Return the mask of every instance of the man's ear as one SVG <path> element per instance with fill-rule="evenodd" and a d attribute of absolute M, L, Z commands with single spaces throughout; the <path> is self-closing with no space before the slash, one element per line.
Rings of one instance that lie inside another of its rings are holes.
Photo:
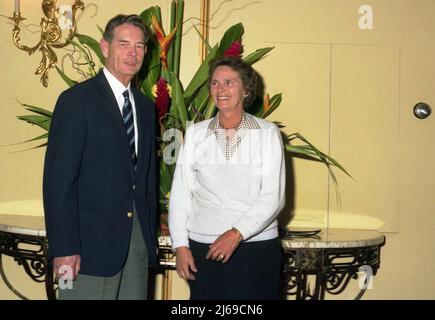
<path fill-rule="evenodd" d="M 102 39 L 100 41 L 100 48 L 102 53 L 105 58 L 107 58 L 108 54 L 109 43 L 106 40 Z"/>

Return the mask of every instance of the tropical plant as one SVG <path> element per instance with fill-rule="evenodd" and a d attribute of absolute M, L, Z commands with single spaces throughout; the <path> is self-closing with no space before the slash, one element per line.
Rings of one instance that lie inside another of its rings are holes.
<path fill-rule="evenodd" d="M 155 102 L 160 125 L 159 150 L 158 154 L 160 161 L 160 206 L 161 212 L 167 211 L 168 197 L 170 191 L 175 165 L 174 161 L 164 161 L 166 152 L 177 152 L 167 147 L 176 139 L 182 139 L 186 126 L 188 122 L 196 122 L 214 117 L 217 111 L 209 92 L 207 82 L 210 61 L 217 57 L 224 55 L 233 55 L 238 56 L 249 64 L 254 64 L 271 51 L 274 47 L 265 47 L 246 55 L 243 54 L 242 37 L 244 33 L 243 25 L 239 23 L 229 28 L 218 43 L 213 46 L 203 40 L 208 49 L 206 57 L 187 86 L 183 87 L 179 79 L 180 58 L 183 21 L 183 11 L 184 1 L 172 1 L 171 10 L 170 31 L 167 36 L 163 29 L 160 8 L 156 5 L 143 11 L 140 15 L 145 23 L 152 31 L 152 35 L 148 45 L 148 51 L 139 77 L 138 86 L 143 93 Z M 74 54 L 80 53 L 85 62 L 78 68 L 74 62 L 74 67 L 82 74 L 82 78 L 93 77 L 104 63 L 104 58 L 100 51 L 99 43 L 94 39 L 86 35 L 78 34 L 72 42 L 73 52 L 70 56 L 72 61 L 75 62 Z M 318 149 L 298 132 L 286 136 L 285 147 L 286 151 L 295 156 L 322 162 L 327 168 L 336 186 L 336 178 L 331 167 L 335 166 L 347 174 L 346 170 L 335 160 Z M 266 118 L 279 107 L 282 100 L 282 94 L 276 94 L 271 97 L 266 93 L 263 97 L 258 97 L 248 112 L 258 117 Z M 52 113 L 44 108 L 23 104 L 25 108 L 33 113 L 32 115 L 18 116 L 19 119 L 38 126 L 48 132 Z M 61 69 L 56 68 L 63 80 L 71 87 L 78 82 L 68 77 Z M 28 141 L 46 139 L 49 134 L 45 133 Z M 101 64 L 97 67 L 93 59 L 93 53 L 98 59 Z M 294 141 L 299 141 L 303 144 L 293 145 Z M 177 131 L 179 135 L 169 134 Z M 46 142 L 38 146 L 45 146 Z"/>

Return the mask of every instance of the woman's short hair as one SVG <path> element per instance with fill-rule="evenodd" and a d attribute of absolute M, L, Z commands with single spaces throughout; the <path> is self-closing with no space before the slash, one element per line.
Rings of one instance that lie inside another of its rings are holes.
<path fill-rule="evenodd" d="M 135 14 L 127 15 L 119 14 L 111 19 L 107 24 L 103 35 L 103 39 L 111 44 L 114 34 L 114 29 L 118 26 L 125 24 L 129 24 L 139 28 L 143 31 L 144 39 L 144 44 L 148 43 L 149 36 L 149 32 L 143 21 L 141 17 Z"/>
<path fill-rule="evenodd" d="M 224 56 L 215 59 L 211 61 L 210 65 L 208 83 L 210 87 L 211 78 L 214 72 L 218 67 L 223 66 L 227 66 L 238 73 L 243 84 L 244 89 L 247 95 L 244 99 L 243 106 L 246 110 L 253 103 L 256 98 L 257 82 L 257 75 L 254 69 L 247 63 L 238 57 L 232 56 Z"/>

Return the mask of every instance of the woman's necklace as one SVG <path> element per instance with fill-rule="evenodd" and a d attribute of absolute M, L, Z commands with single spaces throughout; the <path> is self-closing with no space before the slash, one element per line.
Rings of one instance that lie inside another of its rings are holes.
<path fill-rule="evenodd" d="M 237 124 L 234 126 L 230 128 L 226 128 L 225 125 L 224 127 L 222 123 L 219 119 L 219 123 L 221 127 L 221 128 L 225 129 L 225 135 L 226 137 L 231 139 L 236 133 L 241 123 L 243 118 L 243 113 Z"/>
<path fill-rule="evenodd" d="M 238 133 L 244 118 L 244 114 L 243 112 L 241 117 L 236 125 L 230 128 L 227 128 L 223 126 L 219 118 L 219 128 L 224 131 L 223 141 L 218 139 L 218 143 L 222 143 L 221 147 L 227 160 L 229 160 L 234 152 L 238 147 L 240 143 L 241 139 L 241 138 Z"/>

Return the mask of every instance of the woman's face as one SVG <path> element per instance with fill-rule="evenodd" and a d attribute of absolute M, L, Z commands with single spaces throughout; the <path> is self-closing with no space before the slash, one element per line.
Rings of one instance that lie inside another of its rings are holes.
<path fill-rule="evenodd" d="M 220 111 L 226 111 L 243 110 L 243 101 L 245 93 L 244 87 L 241 79 L 238 72 L 234 71 L 231 67 L 227 66 L 220 66 L 215 69 L 212 75 L 210 86 L 210 93 L 214 100 L 215 104 Z"/>

